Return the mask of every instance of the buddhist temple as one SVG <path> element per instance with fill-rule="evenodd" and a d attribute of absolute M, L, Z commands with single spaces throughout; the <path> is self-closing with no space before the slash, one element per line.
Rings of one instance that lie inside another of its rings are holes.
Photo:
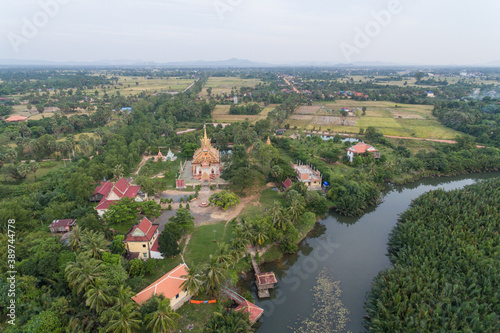
<path fill-rule="evenodd" d="M 206 181 L 210 182 L 220 177 L 221 168 L 220 161 L 220 154 L 219 150 L 211 146 L 211 140 L 207 136 L 205 128 L 204 130 L 204 136 L 201 140 L 201 148 L 195 151 L 191 165 L 193 177 L 198 180 L 203 182 Z"/>

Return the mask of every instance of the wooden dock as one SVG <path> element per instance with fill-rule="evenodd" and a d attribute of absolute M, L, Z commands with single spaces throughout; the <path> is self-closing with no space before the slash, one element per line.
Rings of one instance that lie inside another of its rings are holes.
<path fill-rule="evenodd" d="M 274 272 L 261 272 L 254 255 L 252 251 L 251 253 L 252 265 L 254 270 L 256 279 L 256 283 L 258 290 L 258 298 L 266 298 L 270 297 L 269 289 L 273 289 L 277 281 Z"/>

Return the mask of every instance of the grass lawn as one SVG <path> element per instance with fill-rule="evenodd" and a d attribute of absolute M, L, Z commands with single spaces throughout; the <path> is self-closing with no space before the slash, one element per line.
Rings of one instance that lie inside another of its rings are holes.
<path fill-rule="evenodd" d="M 177 310 L 177 313 L 181 315 L 181 317 L 178 321 L 178 331 L 187 331 L 195 333 L 201 333 L 204 331 L 204 327 L 213 313 L 219 310 L 219 304 L 197 304 L 185 303 L 181 308 Z M 187 329 L 188 325 L 193 325 L 192 331 Z"/>
<path fill-rule="evenodd" d="M 190 241 L 186 249 L 184 256 L 187 266 L 200 265 L 207 262 L 210 255 L 215 253 L 218 243 L 228 242 L 235 238 L 234 233 L 234 223 L 228 223 L 227 228 L 225 228 L 226 222 L 225 221 L 215 224 L 198 226 L 193 233 Z M 214 230 L 216 230 L 215 235 L 216 242 L 214 242 Z"/>
<path fill-rule="evenodd" d="M 263 191 L 262 190 L 260 197 L 256 198 L 247 205 L 240 214 L 239 217 L 250 220 L 261 217 L 265 214 L 265 209 L 270 210 L 275 201 L 281 202 L 283 205 L 286 201 L 277 191 L 273 191 L 269 188 Z"/>

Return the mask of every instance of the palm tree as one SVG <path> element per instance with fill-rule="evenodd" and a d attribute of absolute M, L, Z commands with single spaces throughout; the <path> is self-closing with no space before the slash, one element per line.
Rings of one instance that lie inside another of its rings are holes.
<path fill-rule="evenodd" d="M 205 328 L 205 332 L 212 333 L 226 332 L 237 333 L 248 333 L 253 332 L 253 330 L 250 323 L 249 316 L 246 312 L 240 311 L 236 311 L 232 310 L 225 313 L 221 312 L 225 309 L 221 309 L 221 311 L 215 312 L 213 316 L 207 324 Z"/>
<path fill-rule="evenodd" d="M 34 178 L 34 182 L 36 182 L 36 171 L 40 168 L 40 164 L 37 162 L 33 162 L 29 164 L 29 168 L 32 173 L 33 171 Z"/>
<path fill-rule="evenodd" d="M 273 227 L 284 231 L 286 230 L 286 222 L 285 215 L 283 211 L 283 207 L 281 205 L 278 201 L 275 201 L 271 209 L 271 211 L 273 218 Z"/>
<path fill-rule="evenodd" d="M 85 230 L 82 234 L 81 241 L 82 247 L 81 245 L 82 250 L 93 258 L 101 259 L 103 252 L 107 252 L 109 251 L 108 247 L 109 243 L 104 237 L 103 233 L 95 231 L 89 231 Z"/>
<path fill-rule="evenodd" d="M 147 327 L 151 329 L 153 333 L 165 333 L 173 330 L 177 328 L 177 324 L 176 319 L 180 319 L 180 315 L 172 310 L 170 306 L 170 300 L 167 298 L 159 302 L 158 306 L 157 311 L 149 314 L 145 317 L 146 322 L 148 322 Z"/>
<path fill-rule="evenodd" d="M 217 261 L 221 264 L 225 266 L 226 268 L 230 266 L 233 261 L 233 259 L 230 253 L 230 249 L 229 244 L 225 243 L 219 243 L 216 250 L 215 255 L 217 257 Z"/>
<path fill-rule="evenodd" d="M 276 187 L 276 183 L 283 172 L 283 171 L 279 165 L 274 165 L 271 169 L 271 175 L 275 180 L 275 185 Z"/>
<path fill-rule="evenodd" d="M 236 227 L 236 233 L 238 240 L 245 244 L 249 243 L 253 236 L 252 229 L 252 225 L 244 219 L 241 219 L 241 223 Z"/>
<path fill-rule="evenodd" d="M 262 222 L 258 221 L 255 222 L 253 226 L 253 240 L 254 244 L 261 246 L 265 243 L 268 238 L 268 233 Z"/>
<path fill-rule="evenodd" d="M 188 293 L 192 295 L 196 294 L 201 287 L 202 285 L 201 275 L 199 273 L 200 267 L 198 266 L 193 266 L 187 270 L 188 274 L 186 275 L 180 277 L 186 279 L 181 285 L 182 290 L 183 289 L 187 289 Z"/>
<path fill-rule="evenodd" d="M 131 304 L 135 304 L 132 298 L 135 294 L 131 289 L 130 287 L 125 287 L 124 285 L 120 285 L 117 290 L 116 294 L 117 295 L 113 297 L 113 301 L 114 305 L 111 309 L 117 311 L 118 311 L 127 306 Z"/>
<path fill-rule="evenodd" d="M 77 252 L 78 252 L 79 249 L 81 245 L 81 231 L 82 233 L 80 226 L 76 225 L 72 230 L 68 240 L 69 240 L 69 245 L 72 251 Z"/>
<path fill-rule="evenodd" d="M 110 288 L 106 279 L 98 278 L 87 287 L 86 300 L 85 304 L 98 313 L 99 313 L 106 309 L 112 302 L 112 298 L 109 296 Z"/>
<path fill-rule="evenodd" d="M 79 294 L 84 291 L 85 291 L 87 287 L 97 279 L 103 275 L 103 268 L 102 261 L 97 259 L 91 258 L 83 254 L 79 254 L 76 258 L 76 261 L 68 263 L 65 270 L 66 278 L 71 288 L 76 288 L 77 294 Z"/>
<path fill-rule="evenodd" d="M 289 208 L 289 214 L 291 219 L 294 224 L 300 216 L 301 216 L 304 211 L 304 207 L 299 201 L 294 199 L 291 204 Z"/>
<path fill-rule="evenodd" d="M 217 292 L 220 285 L 226 277 L 226 269 L 225 265 L 221 264 L 216 256 L 210 255 L 208 261 L 202 268 L 206 280 L 205 281 L 207 285 L 208 292 L 214 297 Z"/>
<path fill-rule="evenodd" d="M 142 321 L 139 312 L 135 309 L 135 305 L 131 304 L 125 307 L 124 307 L 117 311 L 113 311 L 113 313 L 110 319 L 106 328 L 106 332 L 119 333 L 132 333 L 139 329 L 141 325 Z"/>
<path fill-rule="evenodd" d="M 124 169 L 122 165 L 121 164 L 117 164 L 114 168 L 113 171 L 113 175 L 116 180 L 120 179 L 124 174 Z"/>

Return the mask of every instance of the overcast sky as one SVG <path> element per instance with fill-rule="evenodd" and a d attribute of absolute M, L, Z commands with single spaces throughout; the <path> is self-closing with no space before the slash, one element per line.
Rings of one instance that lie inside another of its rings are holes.
<path fill-rule="evenodd" d="M 281 64 L 310 61 L 337 63 L 355 61 L 378 61 L 411 64 L 455 65 L 500 62 L 500 0 L 349 0 L 84 0 L 0 0 L 0 59 L 29 59 L 59 61 L 96 61 L 112 59 L 125 59 L 162 62 L 199 60 L 222 60 L 232 58 L 248 59 L 254 61 Z M 52 3 L 44 12 L 42 3 Z M 377 21 L 373 12 L 382 13 Z"/>

